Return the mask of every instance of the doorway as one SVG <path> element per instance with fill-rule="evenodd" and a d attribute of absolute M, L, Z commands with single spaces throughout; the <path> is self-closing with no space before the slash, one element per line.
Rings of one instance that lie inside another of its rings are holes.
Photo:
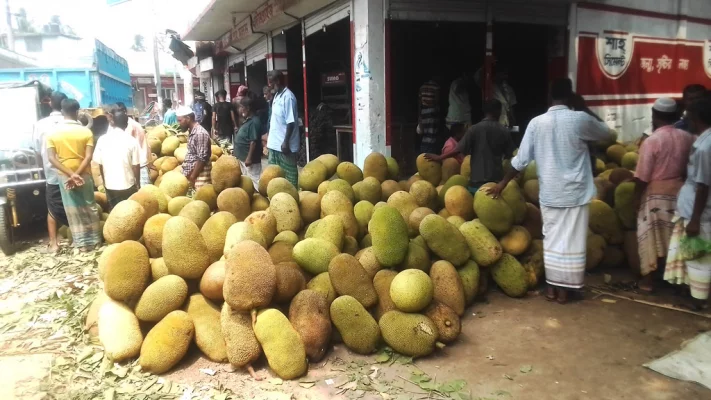
<path fill-rule="evenodd" d="M 263 87 L 267 85 L 267 63 L 266 59 L 262 59 L 251 64 L 247 66 L 247 83 L 249 90 L 255 93 L 260 94 L 262 93 Z"/>

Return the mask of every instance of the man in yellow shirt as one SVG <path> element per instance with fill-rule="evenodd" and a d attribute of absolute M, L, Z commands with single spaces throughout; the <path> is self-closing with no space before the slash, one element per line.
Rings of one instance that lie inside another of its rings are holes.
<path fill-rule="evenodd" d="M 73 239 L 74 246 L 83 251 L 89 251 L 101 244 L 101 236 L 98 209 L 94 199 L 94 185 L 89 166 L 91 162 L 94 145 L 92 132 L 78 122 L 79 103 L 73 99 L 65 99 L 61 104 L 64 121 L 58 125 L 56 130 L 47 138 L 47 152 L 49 160 L 59 173 L 60 187 L 62 198 Z"/>

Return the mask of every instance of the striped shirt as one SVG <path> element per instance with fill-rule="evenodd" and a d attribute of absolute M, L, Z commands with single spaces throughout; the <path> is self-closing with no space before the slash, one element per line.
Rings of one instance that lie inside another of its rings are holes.
<path fill-rule="evenodd" d="M 419 92 L 419 97 L 422 109 L 433 108 L 437 108 L 439 104 L 439 98 L 440 86 L 434 81 L 428 81 L 420 87 Z"/>
<path fill-rule="evenodd" d="M 536 161 L 539 184 L 540 202 L 541 206 L 565 208 L 581 206 L 589 203 L 594 196 L 596 191 L 593 180 L 588 143 L 609 138 L 609 128 L 603 123 L 582 111 L 573 111 L 564 106 L 553 106 L 546 113 L 535 118 L 530 122 L 524 136 L 517 155 L 512 161 L 512 166 L 520 172 L 532 161 Z"/>
<path fill-rule="evenodd" d="M 182 165 L 183 173 L 186 177 L 190 175 L 195 168 L 195 164 L 199 161 L 205 162 L 203 172 L 212 170 L 210 161 L 211 155 L 211 146 L 210 135 L 204 127 L 196 123 L 190 132 L 188 140 L 188 151 Z"/>

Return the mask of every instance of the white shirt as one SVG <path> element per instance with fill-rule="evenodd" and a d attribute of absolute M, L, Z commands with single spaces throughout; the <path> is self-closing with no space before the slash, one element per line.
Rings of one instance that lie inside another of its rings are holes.
<path fill-rule="evenodd" d="M 589 152 L 588 143 L 609 138 L 609 128 L 603 123 L 584 112 L 571 110 L 565 106 L 553 106 L 548 112 L 533 119 L 528 125 L 517 155 L 512 161 L 512 167 L 521 172 L 532 160 L 536 161 L 539 184 L 539 197 L 541 206 L 565 208 L 581 206 L 589 203 L 595 195 L 595 189 Z"/>
<path fill-rule="evenodd" d="M 62 122 L 64 119 L 61 112 L 57 111 L 52 111 L 49 116 L 40 120 L 35 123 L 32 142 L 33 150 L 40 152 L 42 158 L 46 181 L 47 184 L 58 185 L 59 181 L 56 169 L 51 164 L 48 158 L 47 154 L 46 139 L 55 129 L 58 123 Z"/>
<path fill-rule="evenodd" d="M 677 211 L 683 219 L 690 220 L 692 216 L 696 198 L 697 184 L 703 184 L 711 187 L 711 129 L 707 130 L 697 139 L 692 147 L 687 168 L 687 178 L 685 183 L 679 193 L 677 203 Z M 710 195 L 701 217 L 701 222 L 707 222 L 711 221 L 711 197 Z"/>
<path fill-rule="evenodd" d="M 110 127 L 105 135 L 101 136 L 98 141 L 93 154 L 93 161 L 103 166 L 104 185 L 107 190 L 125 190 L 130 188 L 135 185 L 136 181 L 132 167 L 140 165 L 139 147 L 138 141 L 125 131 L 114 127 Z"/>
<path fill-rule="evenodd" d="M 446 119 L 447 123 L 471 123 L 472 121 L 470 100 L 469 99 L 469 95 L 464 84 L 463 78 L 458 78 L 451 83 L 449 94 L 449 104 L 448 113 Z M 461 94 L 456 92 L 461 91 Z"/>
<path fill-rule="evenodd" d="M 272 107 L 267 148 L 280 152 L 282 144 L 286 136 L 287 125 L 294 122 L 294 131 L 291 135 L 289 145 L 290 149 L 292 153 L 299 153 L 300 141 L 299 125 L 297 121 L 298 115 L 296 96 L 287 88 L 284 89 L 276 94 L 272 102 Z"/>

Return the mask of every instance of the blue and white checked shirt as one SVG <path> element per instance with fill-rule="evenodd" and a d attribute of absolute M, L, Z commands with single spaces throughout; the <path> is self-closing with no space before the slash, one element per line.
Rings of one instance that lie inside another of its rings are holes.
<path fill-rule="evenodd" d="M 565 208 L 581 206 L 590 203 L 596 192 L 589 153 L 588 143 L 609 138 L 609 128 L 603 123 L 584 112 L 571 110 L 565 106 L 553 106 L 546 113 L 535 118 L 530 122 L 524 136 L 517 155 L 512 161 L 512 166 L 520 172 L 532 161 L 536 161 L 539 184 L 539 196 L 541 206 Z"/>

